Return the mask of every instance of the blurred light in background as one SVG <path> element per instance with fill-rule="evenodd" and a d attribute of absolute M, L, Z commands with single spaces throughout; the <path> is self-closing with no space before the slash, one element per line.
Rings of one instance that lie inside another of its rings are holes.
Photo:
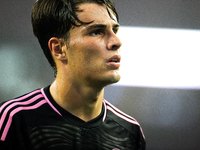
<path fill-rule="evenodd" d="M 116 85 L 136 86 L 159 87 L 163 87 L 194 88 L 200 88 L 200 61 L 199 57 L 200 53 L 200 46 L 199 42 L 200 38 L 200 30 L 171 29 L 149 28 L 129 27 L 124 26 L 119 29 L 118 35 L 122 41 L 123 44 L 121 49 L 122 59 L 121 73 L 122 77 L 120 82 Z"/>

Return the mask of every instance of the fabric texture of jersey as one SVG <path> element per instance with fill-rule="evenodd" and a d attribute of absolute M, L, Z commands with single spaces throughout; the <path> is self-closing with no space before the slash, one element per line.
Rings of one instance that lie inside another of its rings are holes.
<path fill-rule="evenodd" d="M 48 87 L 34 91 L 12 100 L 7 101 L 1 104 L 0 111 L 0 150 L 12 150 L 16 149 L 23 150 L 145 150 L 145 138 L 138 122 L 133 118 L 124 113 L 105 100 L 103 100 L 103 105 L 101 114 L 96 118 L 88 122 L 86 122 L 71 114 L 58 105 L 53 99 L 50 94 L 48 85 Z"/>

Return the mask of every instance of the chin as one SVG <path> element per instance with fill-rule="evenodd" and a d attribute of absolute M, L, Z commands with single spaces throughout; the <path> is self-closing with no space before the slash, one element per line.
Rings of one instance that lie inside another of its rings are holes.
<path fill-rule="evenodd" d="M 118 83 L 116 82 L 120 81 L 121 77 L 117 77 L 119 78 L 114 79 L 112 83 L 110 84 L 114 83 Z"/>
<path fill-rule="evenodd" d="M 102 75 L 94 80 L 93 81 L 92 83 L 97 83 L 94 85 L 100 86 L 98 87 L 103 87 L 107 86 L 111 84 L 117 83 L 121 78 L 120 73 L 119 75 L 119 71 L 114 71 L 114 72 L 107 74 Z"/>
<path fill-rule="evenodd" d="M 121 78 L 122 77 L 118 74 L 119 75 L 115 75 L 107 79 L 106 82 L 107 83 L 106 86 L 112 84 L 117 83 Z"/>
<path fill-rule="evenodd" d="M 116 71 L 114 71 L 113 78 L 113 83 L 114 83 L 118 82 L 121 78 L 121 76 L 118 70 Z"/>

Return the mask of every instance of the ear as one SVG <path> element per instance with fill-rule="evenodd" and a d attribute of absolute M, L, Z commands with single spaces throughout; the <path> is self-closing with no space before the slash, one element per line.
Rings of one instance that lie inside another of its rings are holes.
<path fill-rule="evenodd" d="M 55 38 L 57 37 L 53 37 L 49 40 L 48 45 L 53 57 L 55 58 L 53 59 L 62 60 L 67 60 L 66 53 L 65 49 L 66 47 L 63 40 L 61 39 Z"/>

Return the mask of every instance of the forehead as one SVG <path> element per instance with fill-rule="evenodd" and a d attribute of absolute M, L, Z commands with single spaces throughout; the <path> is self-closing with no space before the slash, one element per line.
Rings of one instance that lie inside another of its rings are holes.
<path fill-rule="evenodd" d="M 117 22 L 116 16 L 114 14 L 110 8 L 108 8 L 108 9 L 110 13 L 110 16 L 109 14 L 105 5 L 103 5 L 92 3 L 84 3 L 79 6 L 79 10 L 80 10 L 82 11 L 78 13 L 78 17 L 81 21 L 85 22 L 89 22 L 93 21 L 94 23 L 107 21 L 111 21 L 111 20 L 115 22 Z M 112 18 L 110 17 L 111 14 Z"/>

